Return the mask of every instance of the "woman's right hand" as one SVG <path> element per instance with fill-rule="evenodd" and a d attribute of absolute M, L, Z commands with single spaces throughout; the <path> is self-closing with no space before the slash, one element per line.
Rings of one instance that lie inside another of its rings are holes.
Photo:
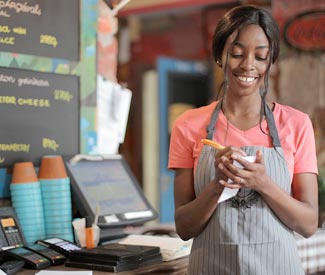
<path fill-rule="evenodd" d="M 215 165 L 216 173 L 217 180 L 223 180 L 227 181 L 228 179 L 226 175 L 218 168 L 219 164 L 222 163 L 221 158 L 226 158 L 231 162 L 233 162 L 233 156 L 236 156 L 241 157 L 246 156 L 246 153 L 244 151 L 237 147 L 233 146 L 228 146 L 223 149 L 218 151 L 215 156 L 215 160 L 214 165 Z"/>

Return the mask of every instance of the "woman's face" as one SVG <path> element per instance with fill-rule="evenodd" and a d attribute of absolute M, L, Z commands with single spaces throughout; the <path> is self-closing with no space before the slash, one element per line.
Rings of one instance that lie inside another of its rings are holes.
<path fill-rule="evenodd" d="M 264 78 L 269 62 L 269 43 L 266 35 L 261 27 L 257 25 L 249 25 L 243 28 L 242 28 L 236 42 L 234 42 L 238 33 L 237 30 L 228 38 L 223 51 L 222 62 L 223 67 L 227 66 L 226 71 L 228 78 L 228 88 L 227 93 L 232 93 L 240 95 L 250 95 L 253 93 L 259 93 L 259 88 L 264 85 Z M 226 59 L 228 53 L 228 62 L 226 66 Z"/>

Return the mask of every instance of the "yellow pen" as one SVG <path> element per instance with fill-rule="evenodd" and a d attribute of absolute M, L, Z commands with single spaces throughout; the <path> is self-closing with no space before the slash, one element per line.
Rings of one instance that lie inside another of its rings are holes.
<path fill-rule="evenodd" d="M 216 142 L 208 139 L 201 139 L 202 143 L 206 145 L 209 145 L 217 149 L 217 150 L 221 150 L 225 148 L 224 146 L 219 144 L 219 143 Z"/>

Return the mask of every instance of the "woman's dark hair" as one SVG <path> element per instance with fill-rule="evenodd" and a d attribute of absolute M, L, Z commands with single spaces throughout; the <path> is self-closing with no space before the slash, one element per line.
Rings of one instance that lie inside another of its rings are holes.
<path fill-rule="evenodd" d="M 229 11 L 221 18 L 216 27 L 215 32 L 213 38 L 212 46 L 212 50 L 215 61 L 221 60 L 222 53 L 227 39 L 234 31 L 239 30 L 243 27 L 251 24 L 258 25 L 263 29 L 267 37 L 270 47 L 270 59 L 273 64 L 277 58 L 279 54 L 279 45 L 280 41 L 279 30 L 278 26 L 271 14 L 267 11 L 263 9 L 258 8 L 252 5 L 247 5 L 245 6 L 239 6 L 234 8 Z"/>

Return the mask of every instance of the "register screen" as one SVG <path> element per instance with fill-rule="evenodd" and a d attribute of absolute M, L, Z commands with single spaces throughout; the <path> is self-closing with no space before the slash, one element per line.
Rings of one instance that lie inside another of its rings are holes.
<path fill-rule="evenodd" d="M 132 217 L 132 213 L 140 213 L 139 215 L 135 215 L 136 219 L 141 218 L 152 219 L 155 214 L 147 200 L 144 196 L 138 182 L 122 156 L 121 157 L 93 161 L 85 160 L 80 161 L 74 164 L 67 163 L 68 171 L 72 180 L 72 189 L 74 194 L 77 198 L 81 207 L 85 206 L 86 212 L 91 212 L 85 214 L 93 216 L 96 212 L 96 207 L 99 206 L 100 216 L 105 216 L 121 214 L 120 219 L 126 219 Z M 142 217 L 142 212 L 145 217 Z"/>

